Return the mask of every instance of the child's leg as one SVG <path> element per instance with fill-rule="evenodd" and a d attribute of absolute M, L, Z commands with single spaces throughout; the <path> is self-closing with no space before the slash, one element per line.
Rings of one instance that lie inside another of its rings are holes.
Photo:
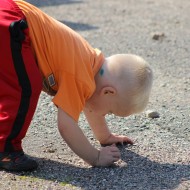
<path fill-rule="evenodd" d="M 1 86 L 0 95 L 0 152 L 11 152 L 18 151 L 22 150 L 21 142 L 25 135 L 29 126 L 36 108 L 37 103 L 42 86 L 41 77 L 40 73 L 31 50 L 28 31 L 24 16 L 15 4 L 10 0 L 2 0 L 0 10 L 0 88 Z M 22 19 L 24 21 L 17 21 Z M 15 6 L 15 9 L 12 8 Z"/>

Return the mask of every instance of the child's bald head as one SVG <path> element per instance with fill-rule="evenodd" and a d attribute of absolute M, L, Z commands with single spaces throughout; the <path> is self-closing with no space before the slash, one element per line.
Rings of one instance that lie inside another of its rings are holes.
<path fill-rule="evenodd" d="M 97 90 L 104 88 L 109 86 L 115 89 L 116 94 L 115 98 L 117 98 L 121 103 L 121 110 L 123 106 L 127 106 L 131 113 L 136 113 L 142 111 L 145 107 L 147 105 L 152 85 L 153 75 L 152 71 L 149 65 L 145 60 L 138 56 L 130 54 L 117 54 L 107 58 L 101 69 L 97 78 Z"/>

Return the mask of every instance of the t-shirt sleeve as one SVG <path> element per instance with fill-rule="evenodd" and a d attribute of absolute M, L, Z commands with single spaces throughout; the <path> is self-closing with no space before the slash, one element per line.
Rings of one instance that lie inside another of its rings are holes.
<path fill-rule="evenodd" d="M 78 80 L 72 75 L 66 74 L 62 74 L 60 81 L 59 79 L 58 90 L 52 101 L 53 101 L 54 104 L 62 109 L 76 121 L 78 121 L 79 117 L 80 114 L 83 109 L 85 104 L 85 100 L 91 95 L 90 90 L 85 84 L 84 82 Z"/>

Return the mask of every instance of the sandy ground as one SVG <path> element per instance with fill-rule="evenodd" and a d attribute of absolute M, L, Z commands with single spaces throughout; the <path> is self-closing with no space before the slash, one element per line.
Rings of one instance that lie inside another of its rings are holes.
<path fill-rule="evenodd" d="M 127 135 L 136 141 L 136 146 L 130 146 L 120 147 L 122 154 L 122 159 L 116 163 L 115 167 L 103 168 L 93 168 L 86 164 L 72 152 L 61 138 L 58 132 L 56 124 L 56 108 L 51 102 L 51 98 L 42 93 L 36 113 L 26 137 L 23 142 L 26 153 L 34 157 L 40 164 L 39 168 L 35 171 L 31 173 L 8 173 L 4 171 L 0 171 L 0 189 L 5 190 L 51 190 L 74 189 L 97 190 L 184 190 L 190 189 L 190 85 L 190 37 L 190 23 L 189 16 L 190 4 L 189 0 L 161 0 L 157 1 L 151 0 L 108 0 L 104 1 L 100 0 L 46 0 L 42 1 L 38 0 L 28 0 L 50 15 L 69 26 L 81 34 L 94 47 L 100 48 L 106 56 L 117 53 L 135 53 L 145 58 L 151 65 L 154 71 L 154 83 L 150 103 L 145 111 L 151 109 L 155 110 L 160 113 L 160 118 L 152 119 L 146 117 L 145 113 L 124 118 L 119 118 L 112 115 L 107 117 L 108 124 L 113 132 Z M 80 126 L 90 141 L 95 147 L 100 147 L 99 143 L 95 139 L 82 113 L 81 115 Z"/>

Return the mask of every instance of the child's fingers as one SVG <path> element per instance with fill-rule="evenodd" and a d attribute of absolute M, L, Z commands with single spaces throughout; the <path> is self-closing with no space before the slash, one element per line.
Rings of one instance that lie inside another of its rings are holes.
<path fill-rule="evenodd" d="M 110 150 L 113 157 L 114 158 L 115 158 L 119 159 L 121 156 L 120 150 L 114 145 L 112 145 Z"/>
<path fill-rule="evenodd" d="M 123 145 L 125 143 L 130 144 L 134 144 L 133 140 L 131 140 L 131 139 L 127 137 L 123 137 Z"/>
<path fill-rule="evenodd" d="M 97 163 L 101 166 L 108 166 L 119 160 L 121 156 L 120 153 L 119 149 L 114 145 L 109 145 L 111 146 L 103 147 L 101 150 L 100 154 L 99 163 Z"/>
<path fill-rule="evenodd" d="M 115 158 L 119 159 L 121 156 L 122 155 L 118 152 L 119 153 L 114 153 L 113 156 L 113 158 Z"/>
<path fill-rule="evenodd" d="M 120 159 L 118 158 L 113 158 L 113 163 L 118 161 Z"/>
<path fill-rule="evenodd" d="M 115 146 L 117 145 L 112 145 L 110 146 L 105 147 L 102 149 L 106 149 L 105 150 L 108 154 L 110 151 L 111 155 L 120 155 L 120 150 Z"/>
<path fill-rule="evenodd" d="M 114 152 L 120 152 L 120 151 L 114 143 L 113 145 L 109 146 L 111 151 Z"/>

